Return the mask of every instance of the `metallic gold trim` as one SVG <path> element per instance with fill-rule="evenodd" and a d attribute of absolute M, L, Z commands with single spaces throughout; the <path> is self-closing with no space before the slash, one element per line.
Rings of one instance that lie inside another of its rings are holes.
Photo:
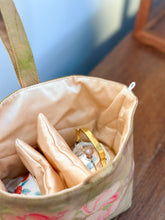
<path fill-rule="evenodd" d="M 100 159 L 101 162 L 103 167 L 107 165 L 106 163 L 105 154 L 103 149 L 101 145 L 96 138 L 88 128 L 84 127 L 82 128 L 76 129 L 77 141 L 78 142 L 82 141 L 81 140 L 80 133 L 83 132 L 88 138 L 93 145 L 96 149 L 99 155 Z"/>

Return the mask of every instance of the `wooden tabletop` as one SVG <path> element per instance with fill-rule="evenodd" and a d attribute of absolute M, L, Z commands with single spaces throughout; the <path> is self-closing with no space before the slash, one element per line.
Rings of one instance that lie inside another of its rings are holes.
<path fill-rule="evenodd" d="M 133 81 L 137 82 L 134 91 L 135 95 L 139 98 L 139 102 L 134 121 L 134 149 L 135 165 L 134 186 L 132 207 L 126 212 L 115 218 L 115 220 L 165 220 L 165 54 L 162 53 L 148 46 L 143 45 L 135 40 L 131 34 L 129 34 L 90 74 L 90 75 L 124 83 L 124 84 L 128 85 Z M 162 29 L 165 30 L 165 19 L 155 26 L 155 30 L 163 33 Z"/>

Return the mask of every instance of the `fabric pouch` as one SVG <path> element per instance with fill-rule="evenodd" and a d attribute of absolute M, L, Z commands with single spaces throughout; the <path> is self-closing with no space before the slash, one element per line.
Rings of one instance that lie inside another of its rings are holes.
<path fill-rule="evenodd" d="M 115 157 L 112 162 L 87 177 L 84 182 L 65 190 L 49 195 L 34 197 L 26 197 L 21 195 L 8 193 L 0 188 L 0 217 L 7 220 L 12 219 L 86 219 L 90 220 L 95 219 L 110 219 L 131 207 L 132 195 L 134 166 L 133 151 L 133 120 L 135 111 L 137 104 L 137 98 L 129 88 L 123 84 L 94 77 L 78 76 L 72 76 L 56 79 L 48 82 L 40 83 L 39 82 L 32 54 L 21 22 L 13 2 L 9 0 L 0 0 L 0 6 L 2 15 L 10 41 L 11 46 L 10 55 L 12 50 L 15 56 L 11 56 L 12 61 L 15 60 L 14 64 L 17 76 L 22 87 L 26 87 L 19 90 L 9 96 L 0 103 L 0 179 L 5 183 L 10 180 L 27 173 L 24 165 L 18 156 L 15 147 L 15 140 L 18 138 L 35 148 L 37 144 L 37 117 L 39 113 L 43 113 L 71 148 L 76 141 L 75 129 L 86 127 L 92 132 L 99 142 L 106 146 L 115 153 Z"/>

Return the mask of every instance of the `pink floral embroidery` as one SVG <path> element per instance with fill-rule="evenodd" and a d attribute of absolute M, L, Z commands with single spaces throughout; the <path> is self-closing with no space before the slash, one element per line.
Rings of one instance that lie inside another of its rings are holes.
<path fill-rule="evenodd" d="M 110 207 L 107 212 L 103 214 L 99 214 L 99 215 L 97 219 L 98 220 L 105 220 L 110 214 L 112 207 Z"/>
<path fill-rule="evenodd" d="M 108 201 L 102 205 L 101 209 L 106 205 L 110 204 L 117 200 L 119 193 L 118 191 L 116 194 L 109 198 L 109 201 Z M 97 220 L 102 220 L 103 218 L 103 220 L 107 218 L 110 214 L 112 209 L 112 206 L 110 206 L 106 213 L 102 216 L 102 214 L 99 215 Z"/>
<path fill-rule="evenodd" d="M 51 217 L 43 215 L 42 214 L 32 213 L 28 215 L 24 215 L 23 217 L 17 216 L 17 219 L 20 220 L 57 220 L 63 217 L 64 217 L 64 216 L 68 210 L 64 210 L 66 211 L 59 212 L 56 216 L 49 216 Z"/>
<path fill-rule="evenodd" d="M 117 200 L 119 193 L 118 191 L 116 194 L 109 198 L 107 202 L 102 205 L 102 207 L 103 207 L 108 204 L 112 203 Z"/>
<path fill-rule="evenodd" d="M 87 205 L 85 205 L 82 207 L 84 211 L 88 213 L 89 214 L 91 214 L 94 210 L 95 212 L 96 207 L 99 202 L 104 196 L 104 194 L 102 194 L 95 202 L 93 207 L 91 211 L 89 210 Z"/>
<path fill-rule="evenodd" d="M 95 200 L 88 203 L 81 208 L 82 212 L 79 217 L 84 217 L 88 220 L 96 219 L 99 220 L 104 220 L 110 216 L 116 209 L 118 205 L 120 202 L 119 196 L 119 192 L 117 191 L 114 195 L 113 192 L 115 192 L 118 188 L 118 184 L 113 188 L 105 190 L 102 194 L 96 197 Z"/>
<path fill-rule="evenodd" d="M 100 220 L 104 220 L 111 216 L 115 214 L 115 212 L 119 205 L 121 201 L 122 197 L 122 192 L 120 192 L 121 184 L 119 181 L 116 183 L 108 189 L 103 192 L 97 196 L 93 200 L 89 202 L 78 210 L 66 210 L 58 213 L 51 216 L 51 215 L 48 216 L 43 214 L 35 213 L 20 216 L 12 215 L 3 215 L 4 220 L 50 220 L 79 219 L 94 220 L 92 219 Z"/>
<path fill-rule="evenodd" d="M 84 211 L 88 213 L 89 214 L 90 214 L 96 210 L 97 205 L 100 201 L 105 195 L 109 189 L 105 191 L 103 191 L 105 192 L 98 197 L 98 198 L 95 202 L 92 208 L 92 210 L 90 210 L 88 209 L 88 205 L 85 205 L 82 207 Z M 117 200 L 119 193 L 118 191 L 117 193 L 109 198 L 108 199 L 105 203 L 100 206 L 100 209 L 104 207 L 105 205 L 113 203 L 116 199 Z"/>

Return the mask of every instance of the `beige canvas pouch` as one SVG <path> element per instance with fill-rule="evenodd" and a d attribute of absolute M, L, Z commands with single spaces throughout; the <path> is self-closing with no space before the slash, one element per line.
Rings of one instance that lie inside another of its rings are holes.
<path fill-rule="evenodd" d="M 93 77 L 79 76 L 72 76 L 56 79 L 48 82 L 40 83 L 38 77 L 33 58 L 22 24 L 14 5 L 11 0 L 0 0 L 0 7 L 10 41 L 11 49 L 9 52 L 15 68 L 18 79 L 22 88 L 10 95 L 0 103 L 0 179 L 4 182 L 16 177 L 24 174 L 26 170 L 22 162 L 17 155 L 15 147 L 15 141 L 17 137 L 35 148 L 37 141 L 37 117 L 39 113 L 43 113 L 64 139 L 71 149 L 74 145 L 76 138 L 75 130 L 86 126 L 102 144 L 109 147 L 116 155 L 113 161 L 88 177 L 86 181 L 68 189 L 49 195 L 34 197 L 27 197 L 6 192 L 3 189 L 3 184 L 0 190 L 0 218 L 3 219 L 52 219 L 110 219 L 131 207 L 134 165 L 133 152 L 133 119 L 137 103 L 137 98 L 128 87 L 122 84 L 115 82 Z M 10 20 L 7 14 L 10 13 Z"/>

